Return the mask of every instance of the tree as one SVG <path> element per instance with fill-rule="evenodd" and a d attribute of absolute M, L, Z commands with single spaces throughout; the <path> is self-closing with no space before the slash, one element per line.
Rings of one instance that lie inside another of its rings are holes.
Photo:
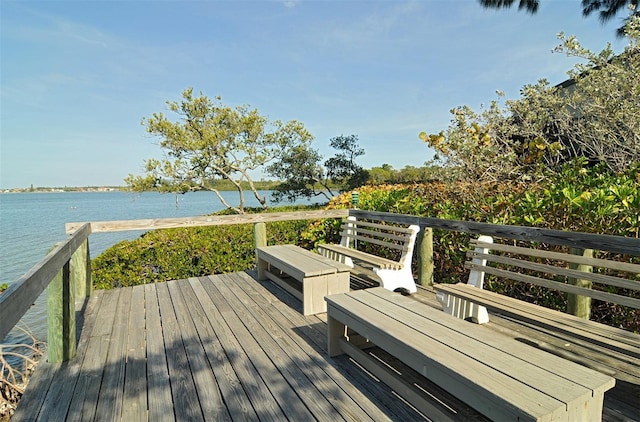
<path fill-rule="evenodd" d="M 625 171 L 640 160 L 640 24 L 640 15 L 631 18 L 625 29 L 629 43 L 622 54 L 615 56 L 610 46 L 597 54 L 583 48 L 574 37 L 559 36 L 562 43 L 555 51 L 587 59 L 587 64 L 579 64 L 569 72 L 572 84 L 552 87 L 545 79 L 523 88 L 519 100 L 506 100 L 504 108 L 496 101 L 478 114 L 465 105 L 454 109 L 452 123 L 446 130 L 436 134 L 421 133 L 419 137 L 437 151 L 436 160 L 456 179 L 496 180 L 507 179 L 529 179 L 544 177 L 545 172 L 559 170 L 563 162 L 575 158 L 584 157 L 592 163 L 601 163 L 615 172 Z"/>
<path fill-rule="evenodd" d="M 588 16 L 595 12 L 598 12 L 601 22 L 607 22 L 613 18 L 626 7 L 630 10 L 629 16 L 625 20 L 625 24 L 617 30 L 619 36 L 624 36 L 624 28 L 632 16 L 640 16 L 640 11 L 638 7 L 639 0 L 582 0 L 582 12 L 584 16 Z M 516 0 L 479 0 L 481 5 L 486 8 L 508 8 L 513 6 Z M 539 7 L 539 0 L 519 0 L 518 8 L 523 9 L 530 13 L 536 13 Z"/>
<path fill-rule="evenodd" d="M 330 146 L 339 151 L 334 157 L 328 159 L 325 163 L 327 174 L 333 183 L 342 186 L 342 191 L 348 191 L 364 184 L 368 178 L 368 172 L 354 162 L 357 157 L 364 155 L 365 151 L 358 145 L 358 135 L 352 135 L 346 136 L 343 135 L 330 139 Z"/>
<path fill-rule="evenodd" d="M 369 170 L 369 182 L 375 185 L 380 185 L 386 183 L 393 183 L 395 180 L 396 170 L 389 164 L 385 163 L 380 167 L 374 167 Z"/>
<path fill-rule="evenodd" d="M 202 94 L 194 96 L 192 87 L 183 91 L 181 101 L 167 102 L 169 109 L 179 116 L 177 121 L 171 121 L 162 113 L 154 113 L 152 117 L 143 119 L 142 124 L 150 134 L 161 137 L 160 147 L 165 150 L 166 158 L 145 160 L 145 176 L 130 175 L 124 180 L 132 191 L 156 190 L 162 192 L 182 193 L 205 190 L 214 192 L 224 206 L 238 213 L 245 213 L 245 191 L 247 187 L 262 206 L 267 207 L 266 198 L 260 195 L 255 186 L 251 174 L 292 149 L 307 147 L 313 138 L 300 122 L 292 121 L 285 123 L 278 121 L 270 122 L 256 110 L 243 105 L 233 108 L 223 105 L 219 96 L 212 100 Z M 239 202 L 237 206 L 231 206 L 211 183 L 217 180 L 228 180 L 238 192 Z"/>
<path fill-rule="evenodd" d="M 321 157 L 318 151 L 307 146 L 300 145 L 294 148 L 289 149 L 280 157 L 278 161 L 269 165 L 266 170 L 269 175 L 282 180 L 282 182 L 274 187 L 272 195 L 274 200 L 278 202 L 285 200 L 292 202 L 299 197 L 311 198 L 319 196 L 324 196 L 328 201 L 334 194 L 324 171 L 320 163 Z"/>
<path fill-rule="evenodd" d="M 569 73 L 573 86 L 559 93 L 563 104 L 555 117 L 554 124 L 558 132 L 562 134 L 565 146 L 571 146 L 592 162 L 601 162 L 615 172 L 625 171 L 631 164 L 640 162 L 640 79 L 640 16 L 635 16 L 628 22 L 625 31 L 629 43 L 622 54 L 615 55 L 610 46 L 597 54 L 583 48 L 573 36 L 567 37 L 563 34 L 559 35 L 562 43 L 555 51 L 586 60 L 586 64 L 579 64 Z"/>
<path fill-rule="evenodd" d="M 368 177 L 368 172 L 355 163 L 355 159 L 364 154 L 364 150 L 357 143 L 358 139 L 357 135 L 341 136 L 330 139 L 330 146 L 338 151 L 334 157 L 330 158 L 321 164 L 322 156 L 308 145 L 301 145 L 295 148 L 290 148 L 276 161 L 267 167 L 267 173 L 283 181 L 274 188 L 273 196 L 276 201 L 286 200 L 293 201 L 297 198 L 302 197 L 310 198 L 320 196 L 328 200 L 335 195 L 334 190 L 345 191 L 350 190 L 365 183 Z"/>

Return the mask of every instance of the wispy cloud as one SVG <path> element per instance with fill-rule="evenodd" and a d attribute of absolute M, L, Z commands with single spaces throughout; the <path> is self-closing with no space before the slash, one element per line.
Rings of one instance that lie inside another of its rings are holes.
<path fill-rule="evenodd" d="M 73 43 L 79 45 L 97 46 L 107 48 L 109 40 L 108 36 L 95 27 L 85 25 L 55 14 L 36 9 L 27 4 L 21 3 L 17 6 L 14 2 L 13 6 L 20 10 L 13 12 L 26 16 L 26 18 L 21 18 L 19 24 L 10 20 L 6 20 L 2 23 L 4 24 L 3 34 L 18 40 L 42 43 Z"/>
<path fill-rule="evenodd" d="M 300 1 L 298 0 L 287 0 L 283 1 L 283 3 L 286 8 L 293 8 L 297 6 Z"/>

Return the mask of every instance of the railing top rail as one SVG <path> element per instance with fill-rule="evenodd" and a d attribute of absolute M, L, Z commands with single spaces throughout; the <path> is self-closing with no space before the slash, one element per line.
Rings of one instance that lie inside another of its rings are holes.
<path fill-rule="evenodd" d="M 233 215 L 168 218 L 90 222 L 92 233 L 137 230 L 148 230 L 204 226 L 219 225 L 242 224 L 262 222 L 270 222 L 292 220 L 321 219 L 324 218 L 340 218 L 348 216 L 348 209 L 338 209 L 336 210 L 324 210 L 283 212 L 252 214 Z M 72 233 L 87 222 L 75 222 L 65 224 L 66 233 Z"/>
<path fill-rule="evenodd" d="M 20 278 L 11 284 L 7 290 L 0 295 L 0 342 L 4 338 L 36 300 L 60 270 L 71 258 L 73 254 L 91 233 L 91 224 L 84 224 L 70 237 L 58 245 L 39 262 Z"/>
<path fill-rule="evenodd" d="M 580 232 L 576 232 L 530 227 L 494 224 L 468 221 L 450 220 L 435 218 L 414 216 L 384 212 L 357 210 L 351 209 L 348 215 L 360 218 L 371 218 L 406 224 L 416 224 L 422 227 L 462 232 L 480 235 L 486 235 L 517 240 L 541 242 L 561 246 L 565 246 L 586 249 L 592 249 L 637 256 L 640 256 L 640 239 L 622 236 L 604 235 Z"/>

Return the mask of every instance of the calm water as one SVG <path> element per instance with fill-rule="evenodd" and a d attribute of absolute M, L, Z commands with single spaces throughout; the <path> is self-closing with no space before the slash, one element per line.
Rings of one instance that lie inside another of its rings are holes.
<path fill-rule="evenodd" d="M 197 192 L 181 195 L 150 193 L 137 194 L 125 192 L 63 192 L 59 193 L 22 193 L 0 194 L 0 283 L 12 283 L 42 259 L 53 246 L 66 238 L 65 223 L 74 222 L 198 216 L 218 211 L 223 208 L 215 195 L 210 192 Z M 45 294 L 43 294 L 22 320 L 33 332 L 38 339 L 46 340 L 46 325 Z M 92 234 L 90 238 L 90 250 L 93 258 L 112 245 L 122 240 L 130 240 L 140 236 L 143 232 L 131 232 L 103 233 Z M 234 205 L 238 203 L 237 192 L 223 192 L 229 204 Z M 4 343 L 12 343 L 20 340 L 21 336 L 15 332 L 4 339 Z M 258 203 L 252 196 L 246 195 L 246 207 L 257 207 Z M 261 192 L 268 197 L 269 192 Z"/>

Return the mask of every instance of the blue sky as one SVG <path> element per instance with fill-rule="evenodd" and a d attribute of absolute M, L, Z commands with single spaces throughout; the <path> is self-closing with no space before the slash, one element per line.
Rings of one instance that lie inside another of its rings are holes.
<path fill-rule="evenodd" d="M 434 155 L 418 138 L 419 131 L 436 132 L 448 126 L 451 108 L 466 104 L 476 109 L 496 98 L 495 90 L 505 91 L 507 98 L 518 98 L 521 86 L 545 78 L 554 84 L 563 81 L 576 60 L 553 52 L 559 32 L 576 35 L 583 45 L 598 52 L 611 42 L 615 51 L 622 51 L 625 41 L 614 37 L 620 19 L 602 26 L 596 17 L 582 18 L 579 0 L 543 0 L 536 16 L 513 10 L 484 10 L 476 0 L 368 1 L 15 1 L 1 0 L 0 187 L 120 185 L 129 173 L 141 174 L 144 159 L 163 156 L 156 139 L 147 135 L 140 121 L 156 112 L 167 112 L 165 100 L 178 100 L 187 86 L 212 97 L 220 95 L 227 106 L 249 104 L 273 120 L 300 120 L 315 137 L 314 145 L 326 159 L 334 154 L 328 139 L 341 135 L 357 134 L 366 154 L 357 161 L 366 168 L 388 164 L 397 169 L 422 165 Z"/>

